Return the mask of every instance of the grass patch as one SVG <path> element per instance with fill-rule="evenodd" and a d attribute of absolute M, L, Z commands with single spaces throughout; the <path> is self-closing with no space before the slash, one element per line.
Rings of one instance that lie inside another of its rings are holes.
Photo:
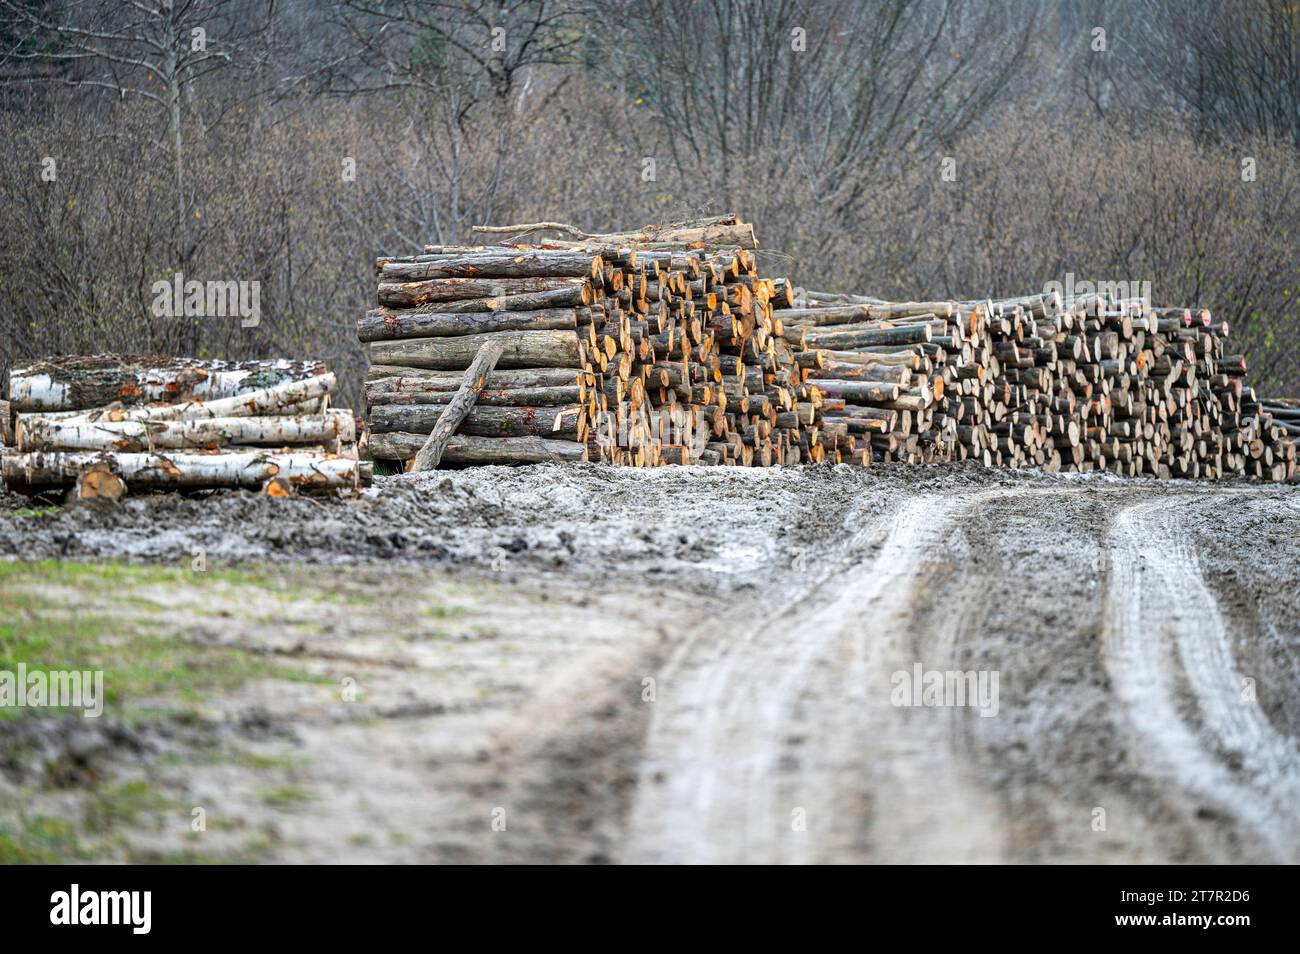
<path fill-rule="evenodd" d="M 425 608 L 424 614 L 430 618 L 439 619 L 449 619 L 469 615 L 469 610 L 461 606 L 448 606 L 436 604 Z"/>
<path fill-rule="evenodd" d="M 94 854 L 83 845 L 74 824 L 66 821 L 44 816 L 27 817 L 23 815 L 16 826 L 0 821 L 0 865 L 23 864 L 52 864 L 91 860 Z"/>
<path fill-rule="evenodd" d="M 168 699 L 189 707 L 214 692 L 227 691 L 253 679 L 269 679 L 324 684 L 333 681 L 239 647 L 191 643 L 170 631 L 159 613 L 162 605 L 148 600 L 144 609 L 134 588 L 154 583 L 171 587 L 256 586 L 263 590 L 278 583 L 245 571 L 196 572 L 163 567 L 42 561 L 30 563 L 0 563 L 0 669 L 15 672 L 21 662 L 29 671 L 104 671 L 105 704 L 117 708 L 150 700 Z M 18 717 L 27 709 L 0 708 L 0 720 Z M 229 605 L 237 606 L 240 600 L 237 590 L 229 595 Z M 49 706 L 40 711 L 51 713 L 60 711 Z M 225 602 L 224 593 L 213 598 Z"/>
<path fill-rule="evenodd" d="M 12 515 L 16 518 L 34 518 L 45 517 L 54 515 L 58 513 L 60 508 L 56 506 L 41 508 L 23 508 L 13 511 Z"/>
<path fill-rule="evenodd" d="M 312 793 L 296 786 L 280 786 L 260 790 L 259 795 L 264 804 L 277 809 L 290 810 L 300 808 L 314 800 L 316 796 Z"/>
<path fill-rule="evenodd" d="M 111 832 L 121 827 L 139 827 L 147 821 L 156 827 L 160 816 L 181 811 L 182 807 L 178 800 L 163 793 L 147 780 L 136 779 L 94 792 L 83 811 L 83 825 L 87 832 L 102 834 Z"/>

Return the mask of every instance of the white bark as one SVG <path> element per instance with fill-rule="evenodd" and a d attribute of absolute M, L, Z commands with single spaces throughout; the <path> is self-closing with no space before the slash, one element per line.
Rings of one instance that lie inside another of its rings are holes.
<path fill-rule="evenodd" d="M 322 398 L 331 393 L 337 380 L 332 372 L 321 375 L 297 381 L 292 381 L 242 395 L 210 401 L 197 401 L 137 408 L 122 408 L 100 409 L 76 416 L 71 420 L 83 420 L 88 423 L 105 419 L 119 421 L 167 420 L 227 417 L 246 417 L 277 413 L 293 405 Z"/>
<path fill-rule="evenodd" d="M 307 454 L 244 453 L 232 454 L 167 454 L 88 452 L 38 452 L 0 457 L 0 469 L 6 482 L 23 483 L 34 486 L 74 484 L 81 472 L 103 463 L 133 487 L 260 487 L 272 477 L 283 477 L 298 487 L 329 488 L 352 487 L 369 483 L 374 469 L 369 462 Z"/>
<path fill-rule="evenodd" d="M 264 445 L 277 447 L 304 444 L 323 444 L 336 441 L 350 443 L 356 440 L 354 415 L 346 411 L 331 411 L 321 415 L 211 418 L 174 421 L 103 421 L 88 423 L 27 416 L 19 423 L 17 447 L 20 451 L 89 450 L 139 451 L 233 445 Z"/>

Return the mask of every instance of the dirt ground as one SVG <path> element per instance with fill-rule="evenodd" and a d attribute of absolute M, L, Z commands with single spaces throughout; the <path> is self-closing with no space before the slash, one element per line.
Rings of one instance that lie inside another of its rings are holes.
<path fill-rule="evenodd" d="M 1300 492 L 1298 488 L 989 472 L 977 467 L 616 470 L 589 466 L 496 468 L 383 478 L 357 501 L 274 500 L 243 493 L 50 506 L 15 496 L 0 497 L 0 668 L 102 669 L 109 702 L 98 719 L 49 708 L 0 711 L 0 861 L 567 862 L 1300 862 Z M 901 704 L 899 689 L 918 673 L 967 673 L 995 692 L 957 705 Z"/>

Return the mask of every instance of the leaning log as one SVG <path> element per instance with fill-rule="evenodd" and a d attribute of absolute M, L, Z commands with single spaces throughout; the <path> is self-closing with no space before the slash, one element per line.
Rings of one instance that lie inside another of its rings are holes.
<path fill-rule="evenodd" d="M 428 438 L 414 459 L 413 470 L 422 471 L 437 468 L 447 444 L 473 407 L 489 376 L 503 352 L 503 344 L 499 337 L 490 337 L 482 343 L 466 372 L 461 386 L 447 405 L 439 410 L 436 421 L 432 422 L 431 431 Z"/>

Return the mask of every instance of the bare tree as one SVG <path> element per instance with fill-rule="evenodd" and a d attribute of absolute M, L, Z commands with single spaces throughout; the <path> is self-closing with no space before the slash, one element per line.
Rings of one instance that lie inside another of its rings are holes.
<path fill-rule="evenodd" d="M 104 89 L 119 98 L 142 97 L 165 111 L 173 165 L 176 232 L 176 264 L 183 269 L 192 255 L 186 173 L 186 125 L 184 111 L 188 92 L 204 78 L 247 52 L 260 32 L 259 7 L 272 14 L 274 5 L 216 0 L 67 0 L 57 3 L 35 3 L 30 0 L 0 0 L 0 34 L 8 43 L 0 52 L 0 78 L 9 81 L 49 80 L 85 89 Z"/>
<path fill-rule="evenodd" d="M 383 110 L 390 123 L 392 146 L 382 152 L 386 182 L 399 182 L 401 191 L 392 214 L 396 234 L 403 244 L 415 248 L 428 241 L 456 241 L 474 219 L 490 218 L 505 161 L 512 152 L 515 121 L 528 105 L 535 114 L 555 86 L 539 97 L 538 69 L 574 63 L 581 36 L 572 4 L 556 0 L 344 0 L 326 19 L 325 56 L 316 51 L 296 74 L 286 77 L 281 86 L 286 94 L 304 92 L 344 97 L 382 93 Z"/>
<path fill-rule="evenodd" d="M 619 72 L 629 99 L 648 102 L 668 129 L 667 147 L 677 161 L 709 162 L 719 172 L 719 186 L 725 193 L 734 160 L 778 149 L 786 150 L 825 201 L 840 211 L 856 203 L 869 179 L 908 149 L 933 149 L 951 140 L 984 112 L 1017 73 L 1034 28 L 1033 9 L 1016 3 L 974 4 L 956 0 L 885 0 L 869 3 L 841 0 L 608 0 L 594 7 L 607 68 Z"/>

